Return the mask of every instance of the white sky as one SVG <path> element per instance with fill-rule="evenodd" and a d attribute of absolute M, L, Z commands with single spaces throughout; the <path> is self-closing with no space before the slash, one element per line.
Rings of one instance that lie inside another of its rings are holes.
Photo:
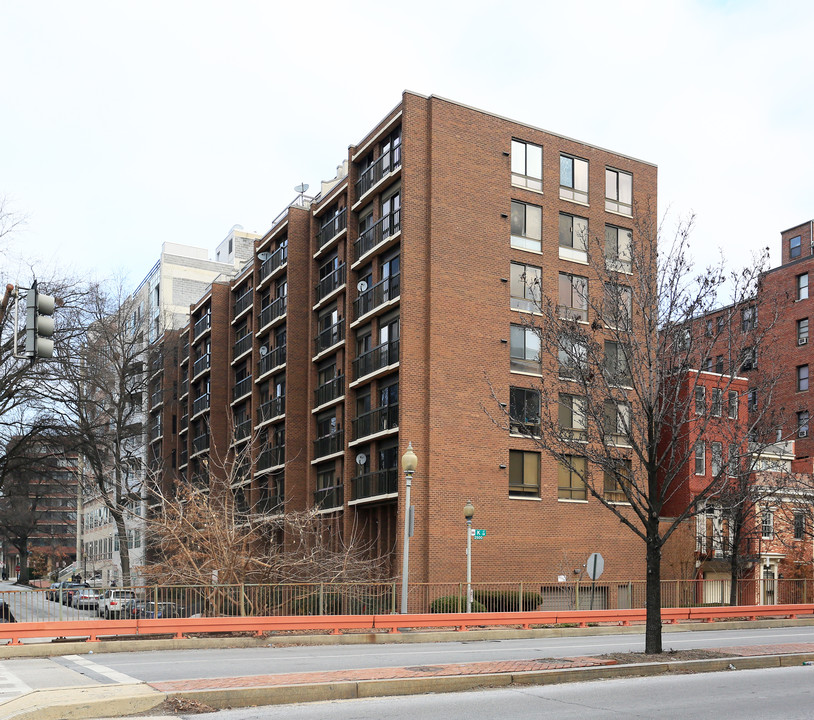
<path fill-rule="evenodd" d="M 214 248 L 235 223 L 261 233 L 295 195 L 294 186 L 304 180 L 314 192 L 360 138 L 398 102 L 404 89 L 441 96 L 659 165 L 659 210 L 675 217 L 695 211 L 697 219 L 693 243 L 700 265 L 716 259 L 720 247 L 732 264 L 748 263 L 752 252 L 768 245 L 777 264 L 780 230 L 814 218 L 814 2 L 589 1 L 552 2 L 408 0 L 400 2 L 153 2 L 16 2 L 0 0 L 0 190 L 29 220 L 10 248 L 45 269 L 46 264 L 102 277 L 125 273 L 135 285 L 155 263 L 164 240 Z"/>

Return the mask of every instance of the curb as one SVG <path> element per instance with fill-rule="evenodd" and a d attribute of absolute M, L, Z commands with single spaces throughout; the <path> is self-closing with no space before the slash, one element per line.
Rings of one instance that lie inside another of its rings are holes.
<path fill-rule="evenodd" d="M 58 688 L 33 691 L 21 697 L 15 698 L 0 706 L 4 720 L 88 720 L 92 718 L 123 717 L 152 710 L 163 702 L 167 696 L 144 683 L 125 685 L 110 685 Z"/>

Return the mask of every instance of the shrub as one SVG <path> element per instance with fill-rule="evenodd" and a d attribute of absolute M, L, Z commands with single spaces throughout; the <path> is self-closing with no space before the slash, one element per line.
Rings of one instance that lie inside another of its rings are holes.
<path fill-rule="evenodd" d="M 442 596 L 433 601 L 430 606 L 430 613 L 457 613 L 466 611 L 466 600 L 465 596 Z M 472 612 L 486 612 L 487 608 L 476 599 L 472 601 Z"/>
<path fill-rule="evenodd" d="M 496 591 L 484 590 L 475 590 L 473 594 L 475 599 L 484 605 L 488 612 L 515 612 L 520 611 L 520 592 L 509 590 L 500 590 Z M 522 594 L 522 605 L 523 611 L 535 611 L 542 602 L 542 597 L 539 593 L 531 591 L 524 591 Z"/>

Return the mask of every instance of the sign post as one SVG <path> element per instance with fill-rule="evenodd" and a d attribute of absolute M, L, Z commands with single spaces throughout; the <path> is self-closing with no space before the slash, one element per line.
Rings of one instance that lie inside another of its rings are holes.
<path fill-rule="evenodd" d="M 589 609 L 593 609 L 595 586 L 595 582 L 601 575 L 604 569 L 604 559 L 601 554 L 595 552 L 590 555 L 587 561 L 586 566 L 587 573 L 592 581 L 590 604 Z"/>

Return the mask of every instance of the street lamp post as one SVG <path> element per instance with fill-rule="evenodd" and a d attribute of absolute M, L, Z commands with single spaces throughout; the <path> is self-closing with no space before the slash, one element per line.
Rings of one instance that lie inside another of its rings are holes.
<path fill-rule="evenodd" d="M 466 612 L 471 613 L 472 600 L 471 585 L 471 549 L 472 527 L 472 521 L 474 514 L 474 505 L 468 500 L 464 508 L 464 513 L 467 529 L 466 528 L 467 543 L 466 547 L 467 569 L 467 584 L 466 607 Z"/>
<path fill-rule="evenodd" d="M 407 614 L 408 584 L 409 560 L 409 540 L 413 533 L 413 510 L 411 504 L 411 486 L 412 478 L 417 466 L 417 457 L 410 442 L 407 449 L 402 457 L 402 467 L 404 471 L 406 480 L 405 509 L 402 572 L 401 603 L 400 613 Z"/>

